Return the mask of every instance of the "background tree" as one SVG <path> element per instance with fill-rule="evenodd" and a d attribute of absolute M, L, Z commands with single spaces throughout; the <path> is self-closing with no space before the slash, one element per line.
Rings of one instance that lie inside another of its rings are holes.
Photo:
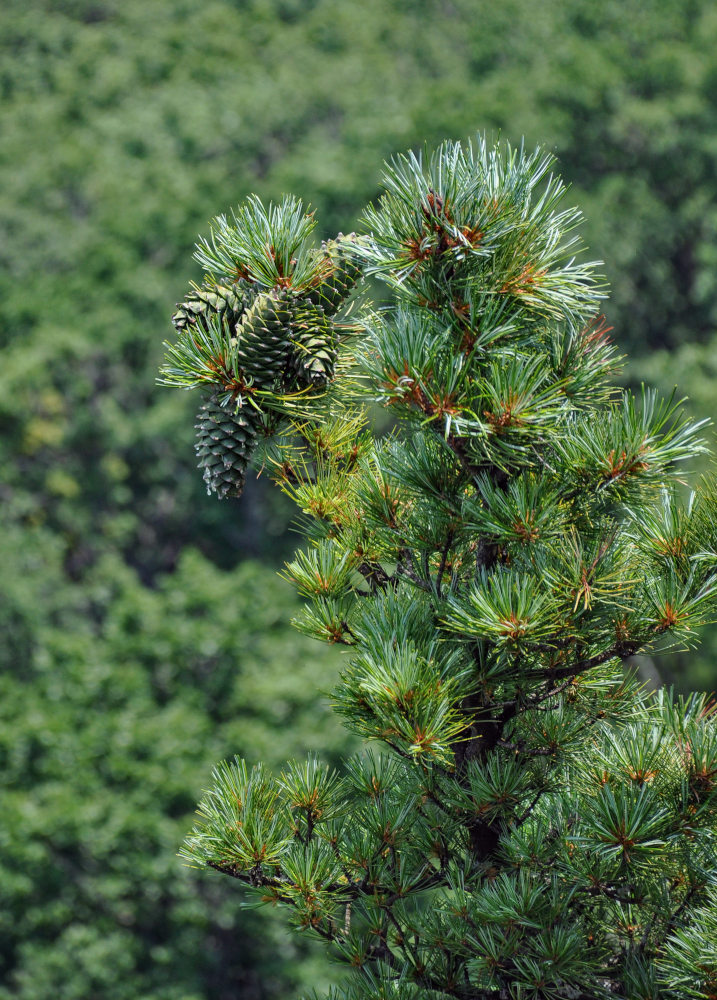
<path fill-rule="evenodd" d="M 209 302 L 203 312 L 212 343 L 181 326 L 164 373 L 178 356 L 191 358 L 191 383 L 206 382 L 236 420 L 262 403 L 276 418 L 270 430 L 280 441 L 261 456 L 302 510 L 310 543 L 286 569 L 310 605 L 297 622 L 302 632 L 351 649 L 333 700 L 351 731 L 384 747 L 351 758 L 342 777 L 316 763 L 288 764 L 277 779 L 236 759 L 218 766 L 184 856 L 245 882 L 264 902 L 284 905 L 296 926 L 324 939 L 353 971 L 335 996 L 565 999 L 711 998 L 717 983 L 717 953 L 703 935 L 717 924 L 717 714 L 705 696 L 648 695 L 622 664 L 637 652 L 691 637 L 717 610 L 717 492 L 709 482 L 683 500 L 673 465 L 702 450 L 698 427 L 648 389 L 639 398 L 612 386 L 615 351 L 596 309 L 603 295 L 592 266 L 576 257 L 578 211 L 563 206 L 564 187 L 546 154 L 488 145 L 480 136 L 473 147 L 444 142 L 426 163 L 412 154 L 394 159 L 384 174 L 384 196 L 365 215 L 366 236 L 340 243 L 395 293 L 394 306 L 360 313 L 355 341 L 331 386 L 297 387 L 291 350 L 305 333 L 295 322 L 305 296 L 328 280 L 296 247 L 295 268 L 275 288 L 295 299 L 283 332 L 283 364 L 272 348 L 248 390 L 255 304 L 265 298 L 266 271 L 298 226 L 270 207 L 262 262 L 243 207 L 234 225 L 218 224 L 196 254 L 221 287 L 238 272 L 253 296 L 237 324 L 227 327 Z M 384 404 L 401 421 L 398 431 L 378 442 L 359 432 L 363 404 Z M 217 448 L 233 463 L 232 440 L 217 436 Z"/>
<path fill-rule="evenodd" d="M 62 547 L 47 529 L 30 536 L 4 524 L 0 548 L 3 564 L 19 571 L 2 585 L 1 797 L 5 819 L 0 836 L 0 997 L 26 1000 L 58 994 L 73 1000 L 145 997 L 179 1000 L 279 995 L 322 973 L 268 913 L 259 935 L 226 888 L 182 876 L 176 854 L 210 764 L 233 746 L 253 746 L 278 767 L 287 754 L 305 754 L 310 732 L 319 727 L 336 754 L 346 742 L 315 690 L 321 676 L 333 673 L 333 658 L 283 627 L 280 618 L 291 609 L 291 593 L 273 571 L 247 561 L 232 572 L 220 571 L 196 551 L 186 550 L 175 572 L 148 590 L 118 558 L 104 557 L 86 576 L 70 602 L 63 580 Z M 277 672 L 276 663 L 296 660 L 293 672 Z"/>

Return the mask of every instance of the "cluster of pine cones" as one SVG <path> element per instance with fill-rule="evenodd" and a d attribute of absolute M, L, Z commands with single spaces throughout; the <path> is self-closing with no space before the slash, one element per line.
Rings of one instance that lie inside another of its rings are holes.
<path fill-rule="evenodd" d="M 323 387 L 333 378 L 339 339 L 334 319 L 362 273 L 345 246 L 356 237 L 342 237 L 324 244 L 315 283 L 297 290 L 290 287 L 269 288 L 242 277 L 232 284 L 208 283 L 190 292 L 172 317 L 173 326 L 182 335 L 219 323 L 235 349 L 234 383 L 239 382 L 244 392 L 229 385 L 224 372 L 218 369 L 216 386 L 211 387 L 198 411 L 196 451 L 208 493 L 215 493 L 221 499 L 242 494 L 247 468 L 262 425 L 261 410 L 247 396 L 256 390 L 283 393 Z"/>

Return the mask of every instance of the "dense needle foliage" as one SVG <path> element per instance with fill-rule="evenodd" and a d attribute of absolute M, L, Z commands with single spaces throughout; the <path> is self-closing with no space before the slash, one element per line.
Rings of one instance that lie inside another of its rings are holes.
<path fill-rule="evenodd" d="M 564 188 L 546 154 L 489 145 L 481 137 L 471 146 L 445 142 L 431 157 L 399 156 L 385 169 L 385 194 L 364 214 L 365 235 L 341 246 L 392 290 L 394 305 L 364 310 L 338 325 L 341 345 L 332 381 L 302 388 L 287 377 L 297 330 L 286 323 L 284 367 L 271 386 L 245 378 L 242 391 L 216 357 L 214 390 L 232 415 L 257 406 L 272 414 L 258 458 L 300 507 L 309 543 L 285 571 L 309 602 L 296 624 L 303 631 L 349 651 L 334 703 L 349 729 L 373 743 L 336 775 L 311 758 L 273 775 L 238 759 L 219 765 L 184 856 L 243 881 L 264 902 L 285 905 L 298 927 L 323 938 L 351 970 L 337 997 L 559 1000 L 710 998 L 717 992 L 716 909 L 717 712 L 706 698 L 644 692 L 623 663 L 639 651 L 692 640 L 698 626 L 714 618 L 717 494 L 710 483 L 684 494 L 674 465 L 704 450 L 697 425 L 681 416 L 678 405 L 644 389 L 638 399 L 611 384 L 619 362 L 599 311 L 604 292 L 593 265 L 579 262 L 578 210 L 563 207 Z M 222 241 L 242 277 L 259 295 L 263 277 L 243 250 L 239 224 Z M 365 409 L 380 403 L 396 418 L 396 431 L 377 441 L 366 430 Z M 242 322 L 224 332 L 226 351 L 242 352 Z M 207 361 L 197 340 L 194 362 L 197 373 Z M 209 305 L 204 322 L 222 332 Z M 213 280 L 226 284 L 227 266 Z"/>

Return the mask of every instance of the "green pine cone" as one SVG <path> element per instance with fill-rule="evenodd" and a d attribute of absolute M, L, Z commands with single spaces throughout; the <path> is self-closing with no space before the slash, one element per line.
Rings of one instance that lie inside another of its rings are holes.
<path fill-rule="evenodd" d="M 246 376 L 258 387 L 263 389 L 272 388 L 283 375 L 291 349 L 291 325 L 293 318 L 292 304 L 286 292 L 273 290 L 266 293 L 258 295 L 245 312 L 237 328 L 238 343 L 237 359 Z"/>
<path fill-rule="evenodd" d="M 333 379 L 337 354 L 336 337 L 333 325 L 320 306 L 308 302 L 298 307 L 295 313 L 292 328 L 292 351 L 287 374 L 298 382 L 300 387 L 323 386 Z"/>
<path fill-rule="evenodd" d="M 201 288 L 195 287 L 189 292 L 172 317 L 172 323 L 178 331 L 203 320 L 210 312 L 218 315 L 233 327 L 237 323 L 252 297 L 251 288 L 248 282 L 241 280 L 231 285 L 205 283 Z"/>
<path fill-rule="evenodd" d="M 347 251 L 347 245 L 357 241 L 355 233 L 345 238 L 340 233 L 337 239 L 323 243 L 322 248 L 324 255 L 324 279 L 308 292 L 308 298 L 316 304 L 321 306 L 328 316 L 336 313 L 353 289 L 363 272 Z"/>
<path fill-rule="evenodd" d="M 232 405 L 222 407 L 218 400 L 218 394 L 214 393 L 202 403 L 197 416 L 197 437 L 195 448 L 208 493 L 216 493 L 220 499 L 240 496 L 244 488 L 247 467 L 254 448 L 257 431 L 257 418 L 253 411 L 246 408 L 235 411 Z"/>

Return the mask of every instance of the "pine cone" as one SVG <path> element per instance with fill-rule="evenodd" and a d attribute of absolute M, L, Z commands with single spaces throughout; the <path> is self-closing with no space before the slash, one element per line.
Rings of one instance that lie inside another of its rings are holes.
<path fill-rule="evenodd" d="M 340 234 L 336 240 L 331 240 L 322 244 L 324 256 L 324 280 L 309 291 L 308 298 L 314 303 L 321 306 L 328 316 L 335 314 L 351 292 L 361 276 L 362 271 L 347 251 L 347 244 L 358 241 L 355 233 L 345 238 Z"/>
<path fill-rule="evenodd" d="M 291 348 L 291 324 L 293 317 L 292 304 L 286 292 L 273 290 L 258 296 L 246 310 L 237 328 L 238 343 L 237 358 L 245 374 L 258 388 L 267 389 L 273 387 L 284 373 Z"/>
<path fill-rule="evenodd" d="M 236 325 L 252 297 L 251 288 L 248 282 L 241 280 L 231 285 L 222 285 L 206 284 L 200 288 L 196 287 L 191 290 L 179 306 L 177 311 L 172 317 L 172 323 L 178 331 L 203 320 L 209 313 L 213 313 L 226 320 L 232 328 Z"/>
<path fill-rule="evenodd" d="M 321 306 L 306 302 L 296 309 L 292 326 L 292 351 L 287 373 L 289 377 L 297 380 L 300 386 L 322 386 L 327 384 L 333 377 L 337 353 L 335 332 L 332 323 L 326 316 Z"/>
<path fill-rule="evenodd" d="M 246 407 L 235 412 L 233 405 L 221 406 L 218 400 L 218 394 L 214 393 L 203 402 L 199 410 L 196 423 L 197 437 L 195 448 L 208 493 L 215 492 L 221 500 L 231 496 L 240 497 L 244 487 L 247 467 L 253 450 L 257 431 L 257 420 L 253 412 Z"/>

